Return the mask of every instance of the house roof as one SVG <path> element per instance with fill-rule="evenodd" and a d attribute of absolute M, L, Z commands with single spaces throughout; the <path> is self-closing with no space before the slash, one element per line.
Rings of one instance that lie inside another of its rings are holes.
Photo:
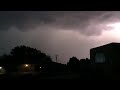
<path fill-rule="evenodd" d="M 111 42 L 113 43 L 110 43 L 100 46 L 93 48 L 91 50 L 99 48 L 112 47 L 120 47 L 120 43 L 115 42 Z"/>

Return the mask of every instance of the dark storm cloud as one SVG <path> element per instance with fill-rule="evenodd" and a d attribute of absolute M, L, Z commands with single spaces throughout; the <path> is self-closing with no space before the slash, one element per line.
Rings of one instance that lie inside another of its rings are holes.
<path fill-rule="evenodd" d="M 8 11 L 10 12 L 0 12 L 0 27 L 1 29 L 0 30 L 5 30 L 9 29 L 9 28 L 14 26 L 20 29 L 21 30 L 26 30 L 30 28 L 36 27 L 37 24 L 46 23 L 51 23 L 52 22 L 52 18 L 50 17 L 49 16 L 49 15 L 44 13 L 43 11 L 43 13 L 39 12 L 40 13 L 32 12 L 12 12 Z"/>
<path fill-rule="evenodd" d="M 53 28 L 57 30 L 59 29 L 70 30 L 75 30 L 86 35 L 100 35 L 102 31 L 103 30 L 107 30 L 110 28 L 105 27 L 105 24 L 109 22 L 114 22 L 115 20 L 119 20 L 119 18 L 120 12 L 114 12 L 116 11 L 111 12 L 101 11 L 92 11 L 94 12 L 88 11 L 41 11 L 37 12 L 33 11 L 26 12 L 28 11 L 20 12 L 12 11 L 6 12 L 8 11 L 2 12 L 1 10 L 0 15 L 0 30 L 7 30 L 11 27 L 17 27 L 19 30 L 24 31 L 30 30 L 34 30 L 34 28 L 39 27 L 44 27 Z"/>

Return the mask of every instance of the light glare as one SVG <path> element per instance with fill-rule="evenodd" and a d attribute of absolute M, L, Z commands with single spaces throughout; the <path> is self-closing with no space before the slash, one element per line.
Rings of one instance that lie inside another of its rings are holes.
<path fill-rule="evenodd" d="M 1 70 L 3 68 L 1 67 L 0 67 Z"/>
<path fill-rule="evenodd" d="M 28 64 L 24 65 L 27 67 L 28 67 Z"/>
<path fill-rule="evenodd" d="M 120 30 L 120 23 L 112 23 L 114 24 L 109 24 L 106 26 L 110 27 L 115 30 Z"/>

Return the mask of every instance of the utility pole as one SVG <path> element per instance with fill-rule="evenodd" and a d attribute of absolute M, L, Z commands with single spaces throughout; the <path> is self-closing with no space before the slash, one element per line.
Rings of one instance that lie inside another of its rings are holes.
<path fill-rule="evenodd" d="M 56 55 L 56 63 L 58 59 L 58 55 Z"/>

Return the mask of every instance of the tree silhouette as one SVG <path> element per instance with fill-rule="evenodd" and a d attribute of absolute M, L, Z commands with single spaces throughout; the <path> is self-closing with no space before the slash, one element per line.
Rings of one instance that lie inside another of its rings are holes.
<path fill-rule="evenodd" d="M 46 55 L 47 54 L 40 52 L 42 51 L 35 49 L 37 48 L 32 48 L 27 46 L 21 45 L 22 46 L 17 46 L 12 49 L 11 50 L 11 51 L 9 55 L 5 55 L 7 54 L 1 56 L 0 59 L 0 65 L 1 65 L 6 68 L 6 71 L 9 72 L 13 71 L 17 71 L 17 67 L 21 64 L 27 63 L 36 64 L 40 64 L 39 68 L 41 65 L 44 66 L 47 64 L 53 63 L 52 62 L 52 60 L 50 56 Z"/>
<path fill-rule="evenodd" d="M 91 68 L 91 61 L 87 58 L 85 59 L 80 59 L 80 71 L 84 71 L 82 72 L 86 71 L 87 71 L 87 72 L 91 70 L 92 66 Z"/>
<path fill-rule="evenodd" d="M 70 58 L 69 62 L 67 64 L 69 70 L 72 71 L 78 71 L 79 69 L 79 61 L 76 57 L 72 56 L 74 57 Z"/>
<path fill-rule="evenodd" d="M 87 58 L 85 59 L 80 59 L 80 64 L 91 64 L 91 61 Z"/>
<path fill-rule="evenodd" d="M 13 60 L 11 55 L 3 54 L 5 55 L 2 55 L 0 60 L 0 64 L 4 65 L 13 63 Z"/>
<path fill-rule="evenodd" d="M 37 63 L 41 62 L 48 63 L 53 61 L 51 59 L 50 56 L 46 55 L 46 54 L 41 52 L 41 51 L 34 48 L 28 47 L 29 46 L 20 45 L 22 46 L 17 46 L 12 49 L 10 53 L 11 55 L 14 59 L 18 59 L 20 63 L 26 63 L 24 62 L 33 63 Z"/>

